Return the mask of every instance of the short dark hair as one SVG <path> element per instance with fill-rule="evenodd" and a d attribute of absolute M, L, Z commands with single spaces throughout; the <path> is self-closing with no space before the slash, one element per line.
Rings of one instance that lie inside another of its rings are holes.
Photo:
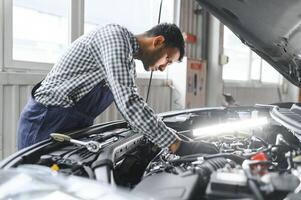
<path fill-rule="evenodd" d="M 166 46 L 167 47 L 171 47 L 179 49 L 180 53 L 179 61 L 181 61 L 184 55 L 185 51 L 185 45 L 183 36 L 180 30 L 177 26 L 178 25 L 167 23 L 163 23 L 155 26 L 146 32 L 146 36 L 150 37 L 162 35 L 165 39 L 164 43 Z"/>

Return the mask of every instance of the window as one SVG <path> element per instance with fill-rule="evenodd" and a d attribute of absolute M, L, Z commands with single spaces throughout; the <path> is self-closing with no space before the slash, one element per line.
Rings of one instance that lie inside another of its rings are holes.
<path fill-rule="evenodd" d="M 135 34 L 143 33 L 145 31 L 156 25 L 158 23 L 158 19 L 160 4 L 160 0 L 121 0 L 109 0 L 111 1 L 103 0 L 85 0 L 85 23 L 84 27 L 85 29 L 85 34 L 98 26 L 102 26 L 111 23 L 116 23 L 122 25 L 126 27 Z M 174 23 L 175 21 L 174 16 L 174 12 L 175 0 L 164 0 L 162 6 L 161 18 L 160 22 L 167 22 Z M 138 75 L 139 74 L 147 72 L 144 69 L 141 61 L 136 60 L 136 67 Z M 167 74 L 164 72 L 155 72 L 155 74 L 160 76 L 164 76 Z"/>
<path fill-rule="evenodd" d="M 5 19 L 0 21 L 0 27 L 2 31 L 2 21 L 4 32 L 0 32 L 0 36 L 3 42 L 3 69 L 44 70 L 49 70 L 59 57 L 74 40 L 84 33 L 86 33 L 97 26 L 112 23 L 117 23 L 126 27 L 135 34 L 141 33 L 157 24 L 160 4 L 160 0 L 121 0 L 57 0 L 3 0 L 4 13 Z M 175 22 L 175 12 L 178 8 L 179 4 L 179 0 L 163 0 L 161 22 Z M 144 72 L 142 64 L 137 61 L 137 72 Z M 2 57 L 0 55 L 0 63 Z M 158 73 L 161 75 L 165 73 Z"/>
<path fill-rule="evenodd" d="M 271 66 L 267 62 L 262 59 L 248 47 L 243 44 L 228 28 L 224 26 L 224 54 L 229 57 L 229 62 L 223 66 L 223 80 L 228 81 L 232 81 L 259 82 L 269 84 L 279 84 L 282 76 Z"/>
<path fill-rule="evenodd" d="M 111 23 L 116 23 L 125 26 L 135 34 L 141 33 L 148 29 L 157 24 L 159 12 L 160 0 L 122 0 L 124 1 L 116 0 L 85 0 L 85 33 L 86 33 L 98 26 L 105 25 Z M 174 0 L 164 0 L 162 7 L 161 22 L 174 22 Z"/>
<path fill-rule="evenodd" d="M 47 63 L 54 63 L 66 48 L 69 40 L 68 26 L 69 0 L 13 0 L 13 25 L 12 29 L 13 33 L 13 39 L 12 56 L 13 60 L 24 61 Z"/>

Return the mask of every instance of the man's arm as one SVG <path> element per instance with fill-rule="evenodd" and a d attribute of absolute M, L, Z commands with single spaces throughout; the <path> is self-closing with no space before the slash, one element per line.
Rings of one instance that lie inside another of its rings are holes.
<path fill-rule="evenodd" d="M 95 36 L 90 46 L 90 50 L 96 62 L 105 73 L 106 79 L 113 94 L 116 105 L 123 117 L 131 126 L 144 134 L 148 139 L 162 148 L 169 147 L 172 152 L 181 156 L 198 153 L 214 153 L 218 152 L 215 146 L 201 141 L 191 142 L 182 141 L 176 134 L 174 130 L 167 127 L 161 119 L 156 116 L 154 112 L 146 103 L 142 97 L 138 94 L 134 79 L 134 68 L 132 59 L 130 58 L 132 55 L 130 51 L 131 47 L 128 40 L 128 36 L 124 34 L 119 26 L 114 26 L 108 32 L 104 31 L 100 34 L 96 32 Z"/>
<path fill-rule="evenodd" d="M 129 43 L 126 36 L 119 27 L 113 27 L 111 31 L 106 34 L 106 32 L 96 33 L 91 51 L 96 61 L 99 65 L 104 67 L 105 72 L 110 89 L 113 94 L 116 105 L 122 115 L 129 124 L 144 134 L 148 139 L 162 148 L 165 147 L 169 147 L 176 142 L 177 137 L 174 131 L 170 129 L 164 124 L 162 120 L 157 117 L 154 112 L 146 103 L 142 97 L 138 94 L 134 79 L 134 68 L 133 63 L 129 55 L 131 55 Z M 177 145 L 172 149 L 176 150 Z"/>

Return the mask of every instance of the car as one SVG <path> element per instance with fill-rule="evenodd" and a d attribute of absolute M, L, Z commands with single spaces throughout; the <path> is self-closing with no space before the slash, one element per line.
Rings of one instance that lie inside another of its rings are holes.
<path fill-rule="evenodd" d="M 126 191 L 118 188 L 111 187 L 106 184 L 75 176 L 65 176 L 61 173 L 57 173 L 47 167 L 34 165 L 23 165 L 19 167 L 0 171 L 1 182 L 0 193 L 0 199 L 19 199 L 17 200 L 26 199 L 36 200 L 45 199 L 63 199 L 74 200 L 85 199 L 94 200 L 98 199 L 109 200 L 115 199 L 126 200 L 133 200 L 152 199 L 145 195 L 138 195 L 130 194 Z"/>
<path fill-rule="evenodd" d="M 87 184 L 91 181 L 91 194 L 98 183 L 100 188 L 123 188 L 119 195 L 129 199 L 140 198 L 167 199 L 208 199 L 212 200 L 223 199 L 284 199 L 288 200 L 301 199 L 301 147 L 300 143 L 301 135 L 301 103 L 279 103 L 279 104 L 200 108 L 166 112 L 159 115 L 168 127 L 176 130 L 181 138 L 188 141 L 199 140 L 213 144 L 219 149 L 219 153 L 213 154 L 197 154 L 181 156 L 172 153 L 167 149 L 161 149 L 147 140 L 142 134 L 138 133 L 125 121 L 113 121 L 62 134 L 52 133 L 51 138 L 17 152 L 4 160 L 0 163 L 1 173 L 0 198 L 17 199 L 21 196 L 26 200 L 26 195 L 15 195 L 19 192 L 23 194 L 22 188 L 12 184 L 10 191 L 7 183 L 19 174 L 28 173 L 32 176 L 39 176 L 44 179 L 36 184 L 48 183 L 48 178 L 51 173 L 59 174 L 57 180 L 73 180 L 79 184 Z M 300 26 L 301 2 L 297 0 L 250 0 L 196 0 L 202 7 L 210 12 L 231 29 L 243 42 L 280 72 L 284 77 L 297 86 L 301 87 L 301 73 L 300 69 L 301 57 L 301 32 Z M 55 189 L 48 193 L 44 192 L 39 198 L 50 198 Z M 72 198 L 85 199 L 85 197 L 73 195 Z M 61 185 L 72 184 L 73 181 L 66 181 Z M 71 194 L 67 192 L 59 192 L 62 195 Z"/>

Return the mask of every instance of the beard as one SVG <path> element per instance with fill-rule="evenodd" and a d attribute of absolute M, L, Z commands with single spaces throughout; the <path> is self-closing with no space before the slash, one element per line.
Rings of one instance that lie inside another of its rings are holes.
<path fill-rule="evenodd" d="M 163 48 L 160 48 L 153 52 L 147 53 L 146 52 L 143 56 L 143 59 L 141 60 L 143 64 L 144 68 L 146 71 L 150 71 L 150 67 L 154 67 L 157 62 L 161 57 L 162 56 L 162 52 Z"/>
<path fill-rule="evenodd" d="M 144 60 L 141 60 L 143 64 L 143 66 L 146 71 L 150 71 L 150 66 L 152 65 L 148 64 L 150 63 Z"/>

